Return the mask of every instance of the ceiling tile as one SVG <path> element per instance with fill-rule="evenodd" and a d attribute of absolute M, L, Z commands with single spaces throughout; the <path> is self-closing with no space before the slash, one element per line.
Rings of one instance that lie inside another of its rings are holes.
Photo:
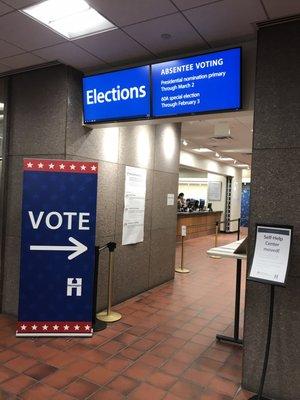
<path fill-rule="evenodd" d="M 172 53 L 173 51 L 177 50 L 185 52 L 192 48 L 197 48 L 202 49 L 206 47 L 205 43 L 193 28 L 180 13 L 177 13 L 172 15 L 158 18 L 150 21 L 144 22 L 124 28 L 127 33 L 138 41 L 155 54 L 159 55 Z M 160 34 L 164 34 L 167 33 L 172 36 L 168 39 L 162 39 Z"/>
<path fill-rule="evenodd" d="M 75 44 L 88 51 L 104 61 L 113 64 L 133 59 L 143 59 L 151 54 L 120 30 L 118 29 L 79 39 L 74 41 Z"/>
<path fill-rule="evenodd" d="M 2 59 L 1 62 L 2 63 L 12 68 L 12 69 L 16 69 L 28 67 L 34 65 L 41 64 L 45 62 L 45 60 L 37 56 L 30 53 L 26 53 L 18 55 L 15 56 Z"/>
<path fill-rule="evenodd" d="M 25 15 L 17 11 L 0 17 L 0 38 L 5 40 L 27 50 L 32 50 L 60 43 L 66 41 L 63 37 L 59 35 Z"/>
<path fill-rule="evenodd" d="M 10 12 L 13 11 L 13 8 L 10 7 L 6 4 L 1 1 L 0 2 L 0 15 L 2 15 Z"/>
<path fill-rule="evenodd" d="M 6 57 L 8 57 L 22 53 L 25 51 L 11 44 L 0 39 L 0 59 Z"/>
<path fill-rule="evenodd" d="M 89 4 L 107 18 L 109 19 L 118 26 L 123 26 L 154 18 L 168 14 L 175 13 L 177 10 L 169 0 L 125 0 L 120 1 L 104 0 L 89 0 Z"/>
<path fill-rule="evenodd" d="M 214 3 L 190 10 L 184 11 L 186 16 L 209 43 L 218 43 L 234 39 L 241 39 L 244 37 L 255 37 L 255 29 L 252 23 L 259 21 L 266 20 L 266 16 L 263 8 L 259 0 L 225 0 L 220 2 Z"/>
<path fill-rule="evenodd" d="M 184 10 L 186 10 L 190 8 L 202 6 L 211 3 L 218 1 L 224 1 L 222 0 L 173 0 L 173 1 L 179 9 Z"/>
<path fill-rule="evenodd" d="M 282 1 L 274 0 L 263 0 L 264 5 L 268 14 L 271 19 L 283 17 L 291 15 L 295 15 L 300 13 L 300 1 L 298 0 L 286 0 Z"/>
<path fill-rule="evenodd" d="M 41 1 L 39 0 L 4 0 L 7 4 L 16 9 L 21 9 L 31 5 L 35 3 L 37 3 Z"/>
<path fill-rule="evenodd" d="M 11 68 L 8 66 L 4 65 L 0 63 L 0 73 L 6 72 L 10 70 Z"/>
<path fill-rule="evenodd" d="M 90 68 L 96 66 L 101 66 L 105 65 L 104 63 L 94 56 L 85 51 L 74 44 L 70 42 L 61 44 L 34 51 L 33 53 L 38 56 L 42 57 L 48 61 L 53 61 L 57 60 L 63 63 L 71 66 L 75 68 L 81 69 Z"/>

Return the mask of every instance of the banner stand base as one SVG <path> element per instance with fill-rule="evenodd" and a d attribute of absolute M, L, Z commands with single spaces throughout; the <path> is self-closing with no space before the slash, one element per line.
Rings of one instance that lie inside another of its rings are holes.
<path fill-rule="evenodd" d="M 103 330 L 106 329 L 107 325 L 105 322 L 101 321 L 96 318 L 96 319 L 93 325 L 93 330 L 94 332 L 98 332 Z"/>

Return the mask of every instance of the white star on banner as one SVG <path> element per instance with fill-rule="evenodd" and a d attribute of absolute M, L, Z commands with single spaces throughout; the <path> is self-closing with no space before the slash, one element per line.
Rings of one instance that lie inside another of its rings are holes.
<path fill-rule="evenodd" d="M 81 170 L 86 170 L 86 166 L 85 165 L 81 165 Z"/>
<path fill-rule="evenodd" d="M 27 326 L 23 324 L 22 326 L 21 324 L 21 330 L 26 330 Z"/>
<path fill-rule="evenodd" d="M 75 330 L 79 330 L 80 326 L 78 324 L 74 326 Z"/>
<path fill-rule="evenodd" d="M 43 325 L 42 329 L 43 327 L 43 330 L 47 331 L 46 330 L 48 329 L 48 325 L 44 324 L 46 325 Z"/>
<path fill-rule="evenodd" d="M 49 169 L 53 169 L 54 168 L 54 164 L 52 163 L 50 164 L 49 165 Z"/>
<path fill-rule="evenodd" d="M 64 328 L 64 330 L 69 330 L 69 326 L 67 325 L 65 325 Z"/>
<path fill-rule="evenodd" d="M 59 326 L 57 324 L 53 326 L 54 331 L 55 330 L 58 330 Z"/>
<path fill-rule="evenodd" d="M 96 171 L 96 166 L 94 164 L 91 168 L 92 171 Z"/>
<path fill-rule="evenodd" d="M 34 167 L 33 166 L 33 165 L 30 161 L 28 164 L 27 162 L 27 167 L 30 168 Z"/>
<path fill-rule="evenodd" d="M 37 330 L 37 326 L 35 324 L 33 325 L 32 326 L 32 330 Z"/>
<path fill-rule="evenodd" d="M 88 325 L 86 325 L 85 328 L 85 330 L 89 331 L 90 330 L 90 326 Z"/>
<path fill-rule="evenodd" d="M 63 164 L 61 164 L 59 165 L 60 169 L 65 169 L 65 165 Z"/>
<path fill-rule="evenodd" d="M 70 167 L 71 170 L 74 170 L 76 167 L 73 163 Z"/>
<path fill-rule="evenodd" d="M 38 166 L 38 168 L 43 168 L 44 164 L 43 163 L 39 163 Z"/>

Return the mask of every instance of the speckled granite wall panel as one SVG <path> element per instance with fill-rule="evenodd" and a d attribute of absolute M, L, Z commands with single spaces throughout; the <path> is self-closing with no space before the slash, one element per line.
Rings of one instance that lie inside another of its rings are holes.
<path fill-rule="evenodd" d="M 300 179 L 300 109 L 300 74 L 300 52 L 300 20 L 267 27 L 259 29 L 255 104 L 254 145 L 252 165 L 250 224 L 250 260 L 254 247 L 255 223 L 289 224 L 294 226 L 294 238 L 291 251 L 291 265 L 286 288 L 276 288 L 275 295 L 274 322 L 269 363 L 265 386 L 265 396 L 278 400 L 294 400 L 299 397 L 300 389 L 299 371 L 300 367 L 300 251 L 299 247 L 300 231 L 299 185 Z M 268 321 L 269 303 L 269 286 L 248 281 L 246 291 L 244 342 L 243 387 L 257 392 L 261 375 Z"/>

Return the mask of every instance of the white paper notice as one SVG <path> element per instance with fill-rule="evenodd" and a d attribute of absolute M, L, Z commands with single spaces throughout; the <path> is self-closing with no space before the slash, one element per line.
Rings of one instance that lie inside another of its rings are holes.
<path fill-rule="evenodd" d="M 287 228 L 262 226 L 258 226 L 256 238 L 255 251 L 249 277 L 250 278 L 266 281 L 276 284 L 284 284 L 285 282 L 289 258 L 291 239 L 291 229 Z"/>
<path fill-rule="evenodd" d="M 167 197 L 167 206 L 173 206 L 174 204 L 174 196 L 175 198 L 174 194 L 168 194 Z"/>
<path fill-rule="evenodd" d="M 144 238 L 144 220 L 145 208 L 146 186 L 146 170 L 144 169 L 126 166 L 125 177 L 124 209 L 123 222 L 122 245 L 132 244 L 142 242 Z"/>

